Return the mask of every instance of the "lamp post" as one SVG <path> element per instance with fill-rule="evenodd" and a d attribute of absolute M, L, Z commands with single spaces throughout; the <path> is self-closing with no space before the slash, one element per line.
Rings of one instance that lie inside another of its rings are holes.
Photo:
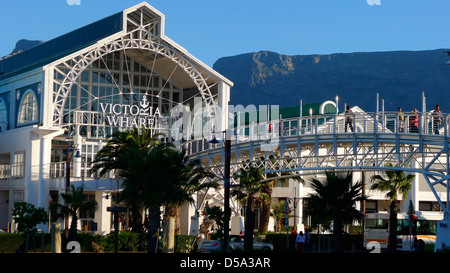
<path fill-rule="evenodd" d="M 80 151 L 70 143 L 71 131 L 70 125 L 68 128 L 68 147 L 64 150 L 67 156 L 66 161 L 66 173 L 65 194 L 68 195 L 70 191 L 71 173 L 70 175 L 71 169 L 70 165 L 74 151 L 76 151 L 76 153 L 74 157 L 79 158 L 80 156 Z M 69 232 L 68 225 L 69 227 L 69 220 L 67 215 L 65 218 L 65 234 L 66 238 L 68 238 Z"/>
<path fill-rule="evenodd" d="M 67 148 L 66 151 L 67 156 L 66 161 L 66 181 L 65 190 L 65 194 L 68 195 L 70 190 L 70 165 L 71 157 L 72 153 L 71 153 L 69 148 Z M 67 239 L 68 237 L 68 232 L 69 218 L 67 214 L 65 217 L 65 235 Z"/>
<path fill-rule="evenodd" d="M 225 215 L 224 220 L 224 244 L 222 244 L 222 253 L 228 253 L 229 247 L 229 223 L 231 218 L 230 199 L 230 175 L 231 153 L 231 139 L 230 132 L 231 131 L 227 130 L 222 132 L 225 137 L 225 159 L 224 178 L 223 176 L 224 184 L 224 211 Z M 209 143 L 220 143 L 215 137 Z"/>

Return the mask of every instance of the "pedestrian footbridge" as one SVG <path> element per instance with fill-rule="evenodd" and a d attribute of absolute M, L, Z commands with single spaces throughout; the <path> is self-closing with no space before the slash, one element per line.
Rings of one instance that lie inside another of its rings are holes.
<path fill-rule="evenodd" d="M 354 130 L 346 126 L 346 116 L 342 114 L 305 116 L 296 118 L 284 119 L 240 126 L 231 131 L 230 162 L 231 183 L 237 183 L 233 178 L 233 174 L 244 168 L 251 166 L 262 166 L 265 171 L 265 178 L 269 179 L 267 174 L 275 174 L 280 178 L 298 175 L 312 175 L 327 171 L 350 172 L 398 170 L 422 174 L 444 212 L 448 216 L 449 188 L 449 116 L 444 114 L 442 120 L 435 119 L 432 113 L 403 114 L 388 112 L 368 113 L 361 111 L 353 111 L 351 122 Z M 214 137 L 220 141 L 215 144 L 208 139 L 194 140 L 182 144 L 191 156 L 202 160 L 203 164 L 218 177 L 223 177 L 227 158 L 223 133 L 217 133 Z M 203 202 L 197 202 L 198 210 L 206 200 L 222 203 L 223 193 L 220 191 L 204 195 Z M 446 189 L 443 198 L 442 187 Z M 269 126 L 274 129 L 269 131 Z"/>

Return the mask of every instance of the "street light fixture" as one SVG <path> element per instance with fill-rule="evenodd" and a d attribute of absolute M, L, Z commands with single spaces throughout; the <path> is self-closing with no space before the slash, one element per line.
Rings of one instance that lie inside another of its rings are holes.
<path fill-rule="evenodd" d="M 224 211 L 225 215 L 224 224 L 224 244 L 222 244 L 222 253 L 228 253 L 229 247 L 229 223 L 231 218 L 230 199 L 230 175 L 231 153 L 231 139 L 229 130 L 225 130 L 225 131 L 220 132 L 224 134 L 225 144 L 225 159 L 224 178 L 223 176 L 224 184 Z M 214 136 L 210 143 L 216 144 L 220 142 Z"/>
<path fill-rule="evenodd" d="M 71 179 L 70 175 L 71 169 L 70 164 L 72 159 L 72 155 L 75 153 L 74 157 L 76 158 L 80 158 L 81 157 L 79 149 L 78 150 L 76 146 L 70 144 L 71 130 L 70 126 L 69 125 L 68 132 L 68 147 L 63 151 L 65 152 L 67 156 L 66 161 L 66 177 L 65 194 L 68 195 L 70 191 L 70 183 Z M 69 221 L 68 216 L 66 216 L 65 219 L 65 232 L 66 238 L 68 238 L 69 230 L 68 231 Z"/>

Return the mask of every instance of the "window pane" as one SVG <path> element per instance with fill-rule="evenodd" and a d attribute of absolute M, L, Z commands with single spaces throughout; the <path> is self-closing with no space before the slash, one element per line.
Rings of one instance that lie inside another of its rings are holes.
<path fill-rule="evenodd" d="M 20 104 L 19 111 L 19 124 L 22 124 L 37 121 L 38 109 L 36 97 L 33 92 L 30 90 L 26 92 L 26 93 L 22 99 L 21 106 Z"/>

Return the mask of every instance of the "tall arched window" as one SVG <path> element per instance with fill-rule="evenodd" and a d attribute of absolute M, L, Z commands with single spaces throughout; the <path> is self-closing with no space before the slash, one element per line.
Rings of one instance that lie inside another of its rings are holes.
<path fill-rule="evenodd" d="M 7 129 L 8 125 L 8 115 L 6 103 L 5 103 L 4 99 L 0 98 L 0 132 L 4 131 Z"/>
<path fill-rule="evenodd" d="M 0 99 L 0 122 L 8 122 L 8 118 L 6 105 L 5 101 L 1 98 Z"/>
<path fill-rule="evenodd" d="M 31 89 L 28 89 L 25 93 L 20 104 L 19 111 L 18 121 L 19 125 L 21 124 L 25 124 L 33 122 L 36 122 L 38 119 L 38 108 L 37 99 L 34 93 Z"/>

